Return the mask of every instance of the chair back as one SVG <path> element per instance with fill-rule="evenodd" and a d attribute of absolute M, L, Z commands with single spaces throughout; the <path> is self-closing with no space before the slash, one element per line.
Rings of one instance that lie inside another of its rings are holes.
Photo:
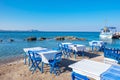
<path fill-rule="evenodd" d="M 64 44 L 63 48 L 65 52 L 68 52 L 68 44 Z"/>
<path fill-rule="evenodd" d="M 72 72 L 72 76 L 71 74 L 72 80 L 88 80 L 90 79 L 85 76 L 74 72 Z"/>
<path fill-rule="evenodd" d="M 60 52 L 56 54 L 54 58 L 54 62 L 56 63 L 61 61 L 62 59 L 62 52 Z"/>
<path fill-rule="evenodd" d="M 120 61 L 120 49 L 117 49 L 113 48 L 115 49 L 109 48 L 105 48 L 104 51 L 104 57 L 105 57 L 117 60 L 119 63 Z"/>
<path fill-rule="evenodd" d="M 91 44 L 98 44 L 98 42 L 94 42 Z"/>
<path fill-rule="evenodd" d="M 34 60 L 35 62 L 38 57 L 40 59 L 41 58 L 40 55 L 33 51 L 28 51 L 28 53 L 29 57 L 33 63 Z"/>

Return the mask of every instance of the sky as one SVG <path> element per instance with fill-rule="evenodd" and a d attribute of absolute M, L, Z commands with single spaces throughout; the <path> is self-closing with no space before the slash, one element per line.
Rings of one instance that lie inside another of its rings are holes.
<path fill-rule="evenodd" d="M 50 31 L 98 31 L 105 26 L 114 26 L 118 28 L 118 31 L 120 31 L 120 0 L 0 0 L 0 30 L 31 30 Z"/>

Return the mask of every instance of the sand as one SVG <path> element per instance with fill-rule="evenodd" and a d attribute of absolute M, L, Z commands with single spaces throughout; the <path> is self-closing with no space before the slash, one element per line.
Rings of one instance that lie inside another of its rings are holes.
<path fill-rule="evenodd" d="M 82 59 L 84 59 L 80 56 L 77 56 L 77 60 L 76 58 L 75 60 L 73 55 L 72 58 L 67 58 L 69 59 L 63 58 L 61 63 L 60 65 L 61 73 L 57 76 L 53 75 L 55 74 L 50 74 L 49 69 L 49 68 L 46 64 L 44 68 L 44 73 L 41 73 L 37 68 L 37 72 L 36 70 L 34 74 L 32 74 L 32 73 L 29 69 L 28 65 L 24 65 L 23 59 L 19 59 L 12 62 L 11 62 L 4 64 L 0 64 L 0 80 L 71 80 L 71 75 L 72 69 L 68 67 L 69 65 L 81 60 Z M 103 54 L 102 52 L 98 52 L 94 54 L 90 53 L 86 53 L 85 57 L 83 58 L 85 59 L 89 59 L 100 62 L 103 62 L 103 58 L 105 58 L 101 55 Z M 93 80 L 95 79 L 90 79 Z"/>

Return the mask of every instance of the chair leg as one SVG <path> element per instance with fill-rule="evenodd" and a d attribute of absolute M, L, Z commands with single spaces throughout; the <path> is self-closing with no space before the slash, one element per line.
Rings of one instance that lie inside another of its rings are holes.
<path fill-rule="evenodd" d="M 43 68 L 44 66 L 44 62 L 42 62 L 41 71 L 42 74 L 44 72 Z"/>
<path fill-rule="evenodd" d="M 29 70 L 33 70 L 31 69 L 34 68 L 34 64 L 32 64 L 29 68 Z"/>
<path fill-rule="evenodd" d="M 52 67 L 54 66 L 50 66 L 50 73 L 52 73 L 54 68 Z"/>
<path fill-rule="evenodd" d="M 36 64 L 36 68 L 38 68 L 41 73 L 41 68 L 39 66 L 40 62 L 39 62 L 37 63 Z"/>

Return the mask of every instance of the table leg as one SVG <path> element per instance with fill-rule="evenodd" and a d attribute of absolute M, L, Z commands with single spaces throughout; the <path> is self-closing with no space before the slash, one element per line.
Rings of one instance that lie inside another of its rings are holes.
<path fill-rule="evenodd" d="M 42 62 L 41 70 L 42 74 L 44 72 L 43 68 L 44 66 L 44 62 Z"/>
<path fill-rule="evenodd" d="M 84 59 L 84 49 L 82 52 L 82 56 Z"/>
<path fill-rule="evenodd" d="M 26 57 L 27 57 L 26 53 L 24 53 L 24 64 L 26 64 Z"/>

